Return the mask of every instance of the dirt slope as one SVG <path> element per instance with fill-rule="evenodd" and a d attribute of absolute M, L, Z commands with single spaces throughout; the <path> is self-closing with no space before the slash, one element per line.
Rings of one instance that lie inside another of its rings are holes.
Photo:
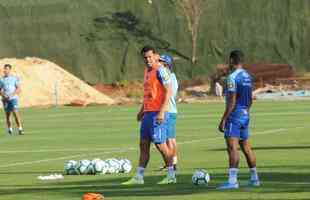
<path fill-rule="evenodd" d="M 58 95 L 58 104 L 60 105 L 69 104 L 74 101 L 78 100 L 87 103 L 85 104 L 93 103 L 110 105 L 114 103 L 114 100 L 104 94 L 99 92 L 81 80 L 71 74 L 56 64 L 49 61 L 37 58 L 30 58 L 28 57 L 24 59 L 6 58 L 0 60 L 0 67 L 1 77 L 3 74 L 3 70 L 2 66 L 5 64 L 11 64 L 13 67 L 13 74 L 17 75 L 20 78 L 22 91 L 20 95 L 20 106 L 22 107 L 41 106 L 54 105 L 56 100 L 56 92 Z"/>

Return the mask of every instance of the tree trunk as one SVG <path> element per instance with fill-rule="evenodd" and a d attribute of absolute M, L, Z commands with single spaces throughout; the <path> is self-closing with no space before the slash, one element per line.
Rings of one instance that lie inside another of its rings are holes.
<path fill-rule="evenodd" d="M 197 35 L 196 33 L 192 33 L 192 59 L 191 59 L 193 64 L 195 64 L 197 60 Z"/>

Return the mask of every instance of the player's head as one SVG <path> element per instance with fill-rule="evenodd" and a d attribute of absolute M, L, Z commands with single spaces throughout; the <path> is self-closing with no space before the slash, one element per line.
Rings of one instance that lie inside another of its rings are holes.
<path fill-rule="evenodd" d="M 235 68 L 234 67 L 242 64 L 244 60 L 244 55 L 242 51 L 240 50 L 234 50 L 230 52 L 229 61 L 230 68 L 231 67 Z"/>
<path fill-rule="evenodd" d="M 3 68 L 4 75 L 7 76 L 10 74 L 12 67 L 10 64 L 5 64 Z"/>
<path fill-rule="evenodd" d="M 146 67 L 151 67 L 157 62 L 158 58 L 157 56 L 156 58 L 156 52 L 154 48 L 150 46 L 144 46 L 141 51 L 141 54 L 144 60 L 144 63 L 148 66 Z"/>
<path fill-rule="evenodd" d="M 173 62 L 173 58 L 171 56 L 164 54 L 160 56 L 159 60 L 163 65 L 171 70 L 172 70 Z"/>

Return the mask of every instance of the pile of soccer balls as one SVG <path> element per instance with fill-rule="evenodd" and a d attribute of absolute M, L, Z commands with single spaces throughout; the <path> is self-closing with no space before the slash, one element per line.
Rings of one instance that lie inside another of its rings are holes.
<path fill-rule="evenodd" d="M 196 170 L 193 174 L 192 179 L 192 183 L 195 185 L 208 185 L 208 184 L 210 180 L 210 176 L 208 172 L 202 169 L 200 169 Z"/>
<path fill-rule="evenodd" d="M 78 161 L 72 160 L 67 161 L 64 166 L 64 170 L 66 175 L 84 175 L 107 174 L 124 173 L 128 173 L 131 171 L 132 167 L 131 162 L 127 159 L 123 159 L 117 160 L 119 159 L 111 158 L 106 160 L 102 160 L 98 158 L 91 160 L 82 160 Z"/>

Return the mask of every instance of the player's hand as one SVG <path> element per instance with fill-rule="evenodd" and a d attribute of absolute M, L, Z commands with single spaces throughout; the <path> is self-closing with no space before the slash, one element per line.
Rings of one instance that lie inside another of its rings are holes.
<path fill-rule="evenodd" d="M 4 96 L 3 94 L 2 99 L 6 101 L 7 100 L 9 100 L 9 96 L 5 95 Z"/>
<path fill-rule="evenodd" d="M 160 113 L 159 111 L 156 117 L 157 124 L 158 122 L 159 124 L 163 122 L 164 120 L 164 115 L 165 113 L 160 111 Z"/>
<path fill-rule="evenodd" d="M 137 115 L 137 121 L 141 121 L 143 117 L 144 113 L 145 112 L 139 112 Z"/>
<path fill-rule="evenodd" d="M 225 126 L 225 120 L 221 120 L 220 125 L 219 123 L 218 129 L 220 132 L 224 132 Z"/>

